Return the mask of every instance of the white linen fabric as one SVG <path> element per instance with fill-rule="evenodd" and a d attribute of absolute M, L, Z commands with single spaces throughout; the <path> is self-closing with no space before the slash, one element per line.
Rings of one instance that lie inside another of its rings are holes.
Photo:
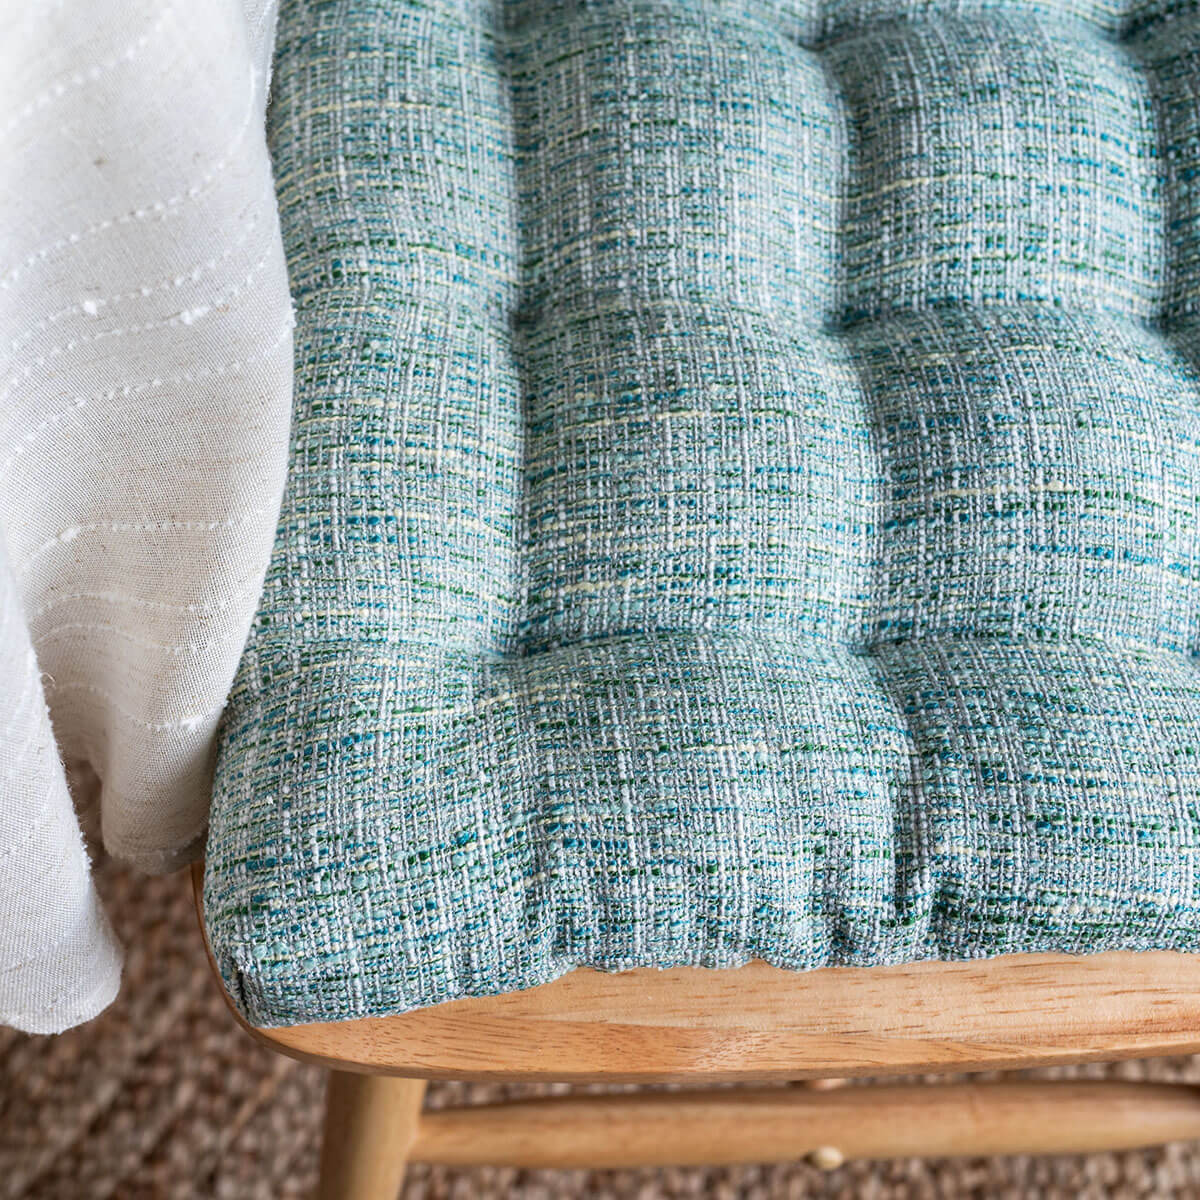
<path fill-rule="evenodd" d="M 249 626 L 274 534 L 285 471 L 291 392 L 291 308 L 263 127 L 275 6 L 261 1 L 0 0 L 0 1021 L 33 1032 L 55 1032 L 92 1017 L 116 995 L 121 956 L 93 889 L 75 809 L 98 805 L 103 842 L 110 852 L 151 872 L 174 869 L 198 854 L 206 827 L 214 733 Z"/>

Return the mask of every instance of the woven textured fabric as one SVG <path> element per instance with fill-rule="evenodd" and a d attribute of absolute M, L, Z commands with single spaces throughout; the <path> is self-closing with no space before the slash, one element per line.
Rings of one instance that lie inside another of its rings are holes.
<path fill-rule="evenodd" d="M 1200 9 L 1193 3 L 981 0 L 496 0 L 285 3 L 270 132 L 297 319 L 297 405 L 288 496 L 260 610 L 227 715 L 209 842 L 206 906 L 211 940 L 231 994 L 259 1024 L 357 1017 L 535 984 L 576 966 L 731 965 L 755 956 L 789 968 L 1032 952 L 1200 947 Z"/>

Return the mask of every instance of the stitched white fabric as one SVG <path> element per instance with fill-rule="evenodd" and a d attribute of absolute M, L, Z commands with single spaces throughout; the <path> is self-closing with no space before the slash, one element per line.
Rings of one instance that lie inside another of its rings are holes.
<path fill-rule="evenodd" d="M 117 991 L 120 954 L 90 883 L 87 858 L 72 803 L 97 806 L 107 850 L 147 870 L 170 870 L 196 854 L 206 827 L 213 733 L 247 633 L 273 536 L 284 477 L 291 388 L 291 312 L 263 123 L 275 10 L 267 0 L 0 2 L 0 1021 L 35 1032 L 59 1031 L 98 1013 Z"/>

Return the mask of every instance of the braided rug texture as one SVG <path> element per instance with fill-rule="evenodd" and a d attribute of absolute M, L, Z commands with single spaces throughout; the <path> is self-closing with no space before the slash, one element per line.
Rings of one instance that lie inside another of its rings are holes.
<path fill-rule="evenodd" d="M 315 1191 L 324 1073 L 257 1046 L 235 1025 L 219 994 L 199 938 L 186 874 L 147 880 L 101 865 L 97 871 L 98 887 L 128 952 L 122 993 L 102 1017 L 58 1037 L 31 1037 L 0 1027 L 0 1200 L 309 1200 Z M 1200 1194 L 1200 1148 L 1181 1144 L 1143 1152 L 1073 1157 L 851 1163 L 826 1175 L 801 1162 L 773 1167 L 600 1171 L 521 1171 L 504 1168 L 455 1170 L 416 1165 L 409 1170 L 402 1200 L 962 1200 L 1188 1200 Z M 1037 1074 L 1200 1082 L 1200 1059 L 1183 1058 Z M 484 1102 L 562 1089 L 434 1083 L 430 1086 L 429 1105 Z"/>
<path fill-rule="evenodd" d="M 283 5 L 269 134 L 298 323 L 291 477 L 263 599 L 227 714 L 209 837 L 206 912 L 225 983 L 250 1020 L 262 1024 L 357 1017 L 536 984 L 576 966 L 733 965 L 757 956 L 788 969 L 1049 950 L 1200 949 L 1200 670 L 1200 10 L 1194 0 L 288 0 Z"/>

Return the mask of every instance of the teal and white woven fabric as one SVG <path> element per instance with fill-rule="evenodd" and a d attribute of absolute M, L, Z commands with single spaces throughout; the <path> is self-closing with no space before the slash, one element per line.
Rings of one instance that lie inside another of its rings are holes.
<path fill-rule="evenodd" d="M 1200 947 L 1200 10 L 1197 4 L 1108 0 L 337 0 L 289 0 L 282 14 L 270 135 L 298 326 L 291 478 L 263 600 L 227 715 L 209 841 L 205 903 L 211 940 L 227 984 L 248 1018 L 262 1024 L 357 1017 L 536 984 L 577 966 L 734 965 L 754 956 L 790 968 L 1033 952 Z"/>

